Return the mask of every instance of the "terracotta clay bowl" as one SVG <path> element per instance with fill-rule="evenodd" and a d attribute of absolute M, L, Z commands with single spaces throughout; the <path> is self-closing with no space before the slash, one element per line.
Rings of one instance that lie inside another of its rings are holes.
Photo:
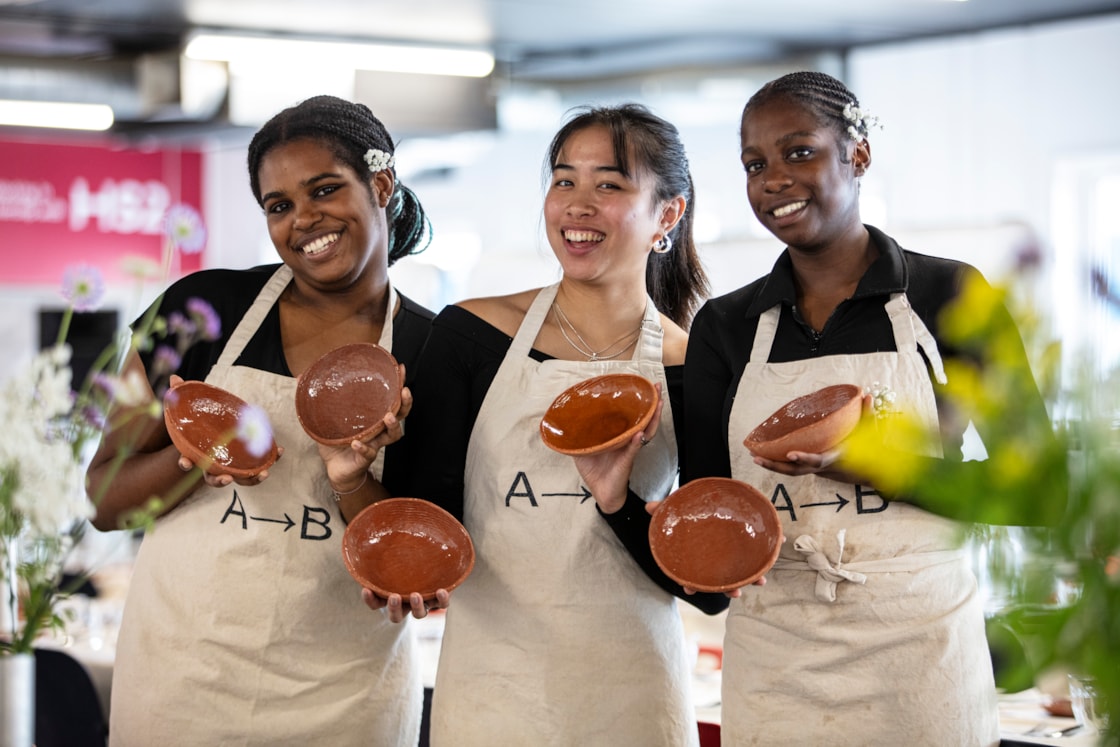
<path fill-rule="evenodd" d="M 323 355 L 299 376 L 295 400 L 297 416 L 305 432 L 313 439 L 322 444 L 336 446 L 349 444 L 353 440 L 366 441 L 380 434 L 385 428 L 383 420 L 386 414 L 397 411 L 401 403 L 402 382 L 397 361 L 389 351 L 373 343 L 356 343 L 337 348 Z"/>
<path fill-rule="evenodd" d="M 768 417 L 749 434 L 743 443 L 752 454 L 776 461 L 787 461 L 788 452 L 795 451 L 818 454 L 832 449 L 854 430 L 860 419 L 862 410 L 862 389 L 854 385 L 835 385 L 826 387 L 788 402 Z"/>
<path fill-rule="evenodd" d="M 167 430 L 175 447 L 186 457 L 212 475 L 226 474 L 244 478 L 255 476 L 272 465 L 278 459 L 278 449 L 274 440 L 264 455 L 256 456 L 247 450 L 245 442 L 236 437 L 239 415 L 248 404 L 232 393 L 201 381 L 185 381 L 165 391 L 163 399 L 164 418 Z"/>
<path fill-rule="evenodd" d="M 548 447 L 563 454 L 574 455 L 596 454 L 618 447 L 648 425 L 654 414 L 657 403 L 657 392 L 653 383 L 640 375 L 619 373 L 598 376 L 579 383 L 565 390 L 552 403 L 545 413 L 540 424 L 541 438 Z"/>
<path fill-rule="evenodd" d="M 1054 697 L 1043 701 L 1042 705 L 1043 709 L 1054 716 L 1072 718 L 1074 716 L 1071 699 L 1067 698 L 1058 698 Z"/>
<path fill-rule="evenodd" d="M 420 593 L 425 600 L 433 599 L 437 590 L 442 588 L 450 591 L 462 583 L 473 569 L 475 558 L 473 543 L 464 526 L 448 512 L 431 502 L 416 498 L 390 498 L 375 503 L 362 510 L 347 526 L 342 541 L 343 559 L 350 573 L 360 584 L 384 598 L 395 592 L 406 598 L 413 593 Z"/>
<path fill-rule="evenodd" d="M 737 480 L 713 477 L 693 480 L 669 495 L 653 515 L 649 530 L 649 540 L 653 556 L 659 567 L 672 579 L 683 586 L 704 592 L 726 592 L 749 585 L 763 576 L 775 564 L 780 550 L 782 531 L 778 514 L 770 500 L 752 486 Z"/>

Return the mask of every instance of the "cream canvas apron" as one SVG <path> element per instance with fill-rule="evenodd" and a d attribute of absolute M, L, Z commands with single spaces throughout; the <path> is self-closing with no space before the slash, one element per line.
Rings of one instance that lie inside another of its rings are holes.
<path fill-rule="evenodd" d="M 238 327 L 206 380 L 266 409 L 284 454 L 260 486 L 216 489 L 204 485 L 159 521 L 144 539 L 136 563 L 119 640 L 111 709 L 113 745 L 158 745 L 416 745 L 418 738 L 423 694 L 410 629 L 368 609 L 360 600 L 360 589 L 343 566 L 340 545 L 343 528 L 316 444 L 305 435 L 294 412 L 295 379 L 233 364 L 292 277 L 286 265 L 276 271 Z M 380 345 L 391 347 L 395 298 L 391 297 Z"/>
<path fill-rule="evenodd" d="M 896 408 L 920 416 L 935 433 L 938 419 L 933 390 L 919 346 L 941 382 L 945 375 L 936 343 L 903 294 L 894 294 L 886 305 L 898 352 L 830 356 L 786 363 L 767 363 L 779 318 L 778 306 L 764 313 L 730 414 L 729 435 L 732 475 L 770 496 L 782 519 L 786 540 L 765 586 L 744 589 L 742 598 L 732 601 L 725 635 L 722 723 L 724 745 L 927 745 L 931 747 L 994 745 L 999 743 L 996 697 L 976 584 L 950 521 L 905 503 L 887 503 L 869 486 L 847 484 L 813 476 L 787 477 L 756 466 L 742 442 L 752 428 L 790 399 L 832 384 L 887 387 L 897 394 Z"/>
<path fill-rule="evenodd" d="M 432 744 L 438 747 L 486 745 L 522 745 L 563 747 L 693 745 L 698 743 L 681 622 L 673 598 L 648 579 L 599 514 L 570 457 L 550 451 L 539 439 L 539 421 L 555 397 L 568 387 L 590 377 L 615 372 L 637 373 L 666 387 L 662 357 L 662 329 L 656 308 L 649 301 L 634 361 L 535 361 L 528 356 L 558 290 L 555 284 L 538 293 L 488 391 L 470 438 L 466 467 L 465 523 L 475 543 L 477 560 L 470 578 L 452 594 L 435 687 L 432 717 Z M 631 479 L 631 488 L 644 498 L 663 497 L 670 490 L 676 475 L 676 447 L 670 408 L 666 405 L 655 439 L 640 451 Z"/>

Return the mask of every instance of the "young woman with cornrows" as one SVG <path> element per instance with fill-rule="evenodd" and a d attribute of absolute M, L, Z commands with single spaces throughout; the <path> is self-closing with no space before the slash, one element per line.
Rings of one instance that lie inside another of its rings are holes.
<path fill-rule="evenodd" d="M 579 111 L 555 136 L 548 150 L 544 224 L 562 275 L 556 284 L 507 296 L 471 299 L 446 308 L 437 317 L 417 370 L 407 440 L 415 495 L 435 501 L 462 518 L 475 543 L 477 558 L 473 573 L 454 593 L 448 611 L 432 706 L 432 745 L 548 744 L 691 745 L 698 739 L 681 625 L 673 594 L 685 595 L 657 570 L 648 546 L 645 500 L 664 498 L 677 475 L 676 417 L 687 324 L 706 283 L 692 239 L 693 194 L 687 159 L 676 128 L 639 105 Z M 538 423 L 555 397 L 568 387 L 593 376 L 621 372 L 639 374 L 658 384 L 669 401 L 645 430 L 612 452 L 575 458 L 550 451 L 542 442 Z M 698 595 L 691 600 L 713 612 L 727 606 L 723 595 Z"/>
<path fill-rule="evenodd" d="M 431 232 L 417 197 L 396 179 L 391 135 L 366 106 L 322 95 L 280 112 L 256 133 L 248 149 L 249 180 L 281 262 L 247 270 L 203 270 L 174 283 L 158 303 L 161 316 L 183 313 L 194 297 L 210 302 L 220 318 L 221 334 L 188 350 L 172 373 L 185 379 L 205 379 L 266 410 L 283 454 L 267 472 L 252 478 L 200 477 L 182 501 L 166 503 L 138 553 L 118 643 L 111 712 L 111 742 L 115 745 L 277 745 L 282 744 L 415 745 L 419 738 L 423 692 L 409 632 L 383 614 L 371 614 L 342 562 L 340 543 L 346 520 L 380 497 L 400 492 L 402 473 L 395 446 L 411 398 L 406 391 L 400 412 L 386 416 L 387 431 L 371 440 L 338 447 L 319 446 L 304 433 L 295 414 L 296 377 L 322 354 L 355 341 L 381 344 L 411 371 L 434 315 L 395 291 L 386 272 L 393 261 L 424 248 Z M 152 422 L 136 453 L 114 474 L 114 456 L 128 434 L 109 431 L 93 461 L 89 476 L 94 486 L 110 481 L 94 522 L 102 529 L 116 528 L 120 517 L 154 495 L 167 495 L 195 466 L 175 449 L 160 418 Z M 127 364 L 146 378 L 153 369 L 152 354 L 142 353 Z"/>
<path fill-rule="evenodd" d="M 729 610 L 724 647 L 722 733 L 724 744 L 885 745 L 994 745 L 999 743 L 996 698 L 980 600 L 954 518 L 917 496 L 883 496 L 870 482 L 837 469 L 836 454 L 789 453 L 785 462 L 752 457 L 742 442 L 753 428 L 789 400 L 832 384 L 855 384 L 878 391 L 942 438 L 925 458 L 961 461 L 963 426 L 942 396 L 947 360 L 991 366 L 991 350 L 955 346 L 942 336 L 937 316 L 978 271 L 962 263 L 913 253 L 859 218 L 859 182 L 871 164 L 869 128 L 875 121 L 843 83 L 822 73 L 800 71 L 765 84 L 747 103 L 741 120 L 741 154 L 750 206 L 758 220 L 786 246 L 769 274 L 740 289 L 705 303 L 692 326 L 686 364 L 682 482 L 705 476 L 728 476 L 755 485 L 778 507 L 786 540 L 766 585 L 743 589 Z M 1036 395 L 1015 415 L 1049 430 L 1045 403 Z M 1006 522 L 1035 523 L 1036 516 L 1004 515 Z M 984 462 L 966 462 L 959 469 L 986 469 Z M 983 422 L 975 423 L 981 437 L 993 431 Z M 1065 495 L 1053 498 L 1060 513 Z"/>

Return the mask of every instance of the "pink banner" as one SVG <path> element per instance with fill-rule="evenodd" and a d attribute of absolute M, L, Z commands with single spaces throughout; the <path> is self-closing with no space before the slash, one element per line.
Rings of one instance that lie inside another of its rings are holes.
<path fill-rule="evenodd" d="M 170 279 L 201 268 L 205 232 L 201 201 L 201 152 L 176 149 L 141 150 L 106 146 L 0 140 L 0 284 L 60 284 L 65 267 L 81 263 L 97 266 L 108 282 L 134 277 L 137 265 L 147 265 Z M 198 233 L 185 237 L 183 223 L 168 225 L 169 216 L 195 216 Z"/>

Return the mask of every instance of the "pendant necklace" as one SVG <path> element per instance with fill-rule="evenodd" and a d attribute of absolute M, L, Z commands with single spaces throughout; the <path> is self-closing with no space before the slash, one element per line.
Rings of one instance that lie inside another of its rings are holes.
<path fill-rule="evenodd" d="M 638 328 L 632 333 L 628 333 L 598 352 L 590 346 L 566 316 L 555 300 L 553 306 L 561 334 L 569 345 L 580 354 L 586 357 L 589 362 L 609 360 L 616 358 L 632 346 L 639 338 L 643 323 L 639 323 Z M 566 330 L 566 325 L 574 335 L 579 344 L 571 338 Z M 625 345 L 612 352 L 609 352 L 625 340 Z"/>

